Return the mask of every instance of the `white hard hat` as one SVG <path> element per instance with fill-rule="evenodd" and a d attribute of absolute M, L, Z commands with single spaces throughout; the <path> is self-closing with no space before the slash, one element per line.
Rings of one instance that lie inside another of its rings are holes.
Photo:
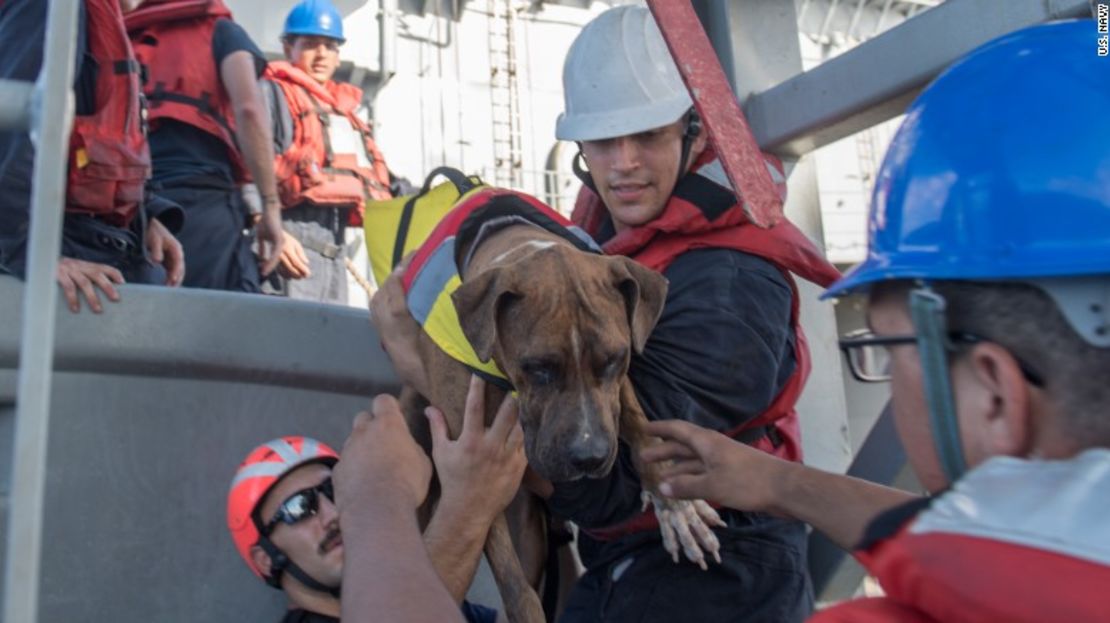
<path fill-rule="evenodd" d="M 655 129 L 676 122 L 694 105 L 650 11 L 644 7 L 624 5 L 607 10 L 585 26 L 571 46 L 564 65 L 563 78 L 565 110 L 557 119 L 556 134 L 558 139 L 575 141 L 607 139 Z"/>

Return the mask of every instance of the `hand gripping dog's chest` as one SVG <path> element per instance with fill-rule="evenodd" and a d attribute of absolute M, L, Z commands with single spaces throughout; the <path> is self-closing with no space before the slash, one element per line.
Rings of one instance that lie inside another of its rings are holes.
<path fill-rule="evenodd" d="M 495 361 L 481 361 L 463 333 L 451 295 L 462 283 L 461 275 L 470 258 L 459 256 L 463 249 L 475 249 L 487 235 L 509 226 L 526 224 L 560 236 L 581 251 L 601 253 L 601 249 L 589 235 L 540 201 L 525 194 L 503 189 L 489 188 L 470 195 L 448 213 L 417 252 L 403 277 L 403 284 L 410 313 L 439 348 L 487 380 L 504 389 L 511 390 L 512 386 Z"/>

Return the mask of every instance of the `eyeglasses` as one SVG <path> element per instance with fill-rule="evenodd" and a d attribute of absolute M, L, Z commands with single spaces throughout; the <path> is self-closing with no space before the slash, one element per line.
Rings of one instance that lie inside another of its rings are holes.
<path fill-rule="evenodd" d="M 330 501 L 334 503 L 334 495 L 331 477 L 329 477 L 317 485 L 297 491 L 284 500 L 264 527 L 262 531 L 264 535 L 269 536 L 279 523 L 293 525 L 317 514 L 319 507 L 318 495 L 322 494 Z"/>
<path fill-rule="evenodd" d="M 894 336 L 879 336 L 866 329 L 850 332 L 839 341 L 839 347 L 845 355 L 849 365 L 849 370 L 857 381 L 870 383 L 890 381 L 890 346 L 917 343 L 916 335 Z"/>
<path fill-rule="evenodd" d="M 849 365 L 849 369 L 855 379 L 864 383 L 885 382 L 890 380 L 890 346 L 914 344 L 918 341 L 917 335 L 883 336 L 877 335 L 865 329 L 849 333 L 839 341 L 839 347 L 844 352 Z M 991 340 L 966 332 L 952 332 L 948 334 L 949 340 L 948 349 L 954 352 L 960 350 L 960 345 L 972 345 Z M 1022 361 L 1015 357 L 1026 381 L 1041 388 L 1044 384 L 1043 377 Z"/>

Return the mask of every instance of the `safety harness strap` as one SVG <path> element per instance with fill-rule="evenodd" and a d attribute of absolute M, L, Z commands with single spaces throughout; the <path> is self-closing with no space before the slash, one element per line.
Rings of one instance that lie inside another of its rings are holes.
<path fill-rule="evenodd" d="M 419 192 L 407 200 L 403 208 L 393 249 L 392 266 L 396 267 L 401 261 L 410 229 L 415 208 L 416 202 L 430 192 L 434 179 L 441 175 L 447 178 L 457 189 L 460 197 L 481 184 L 481 180 L 477 178 L 470 178 L 460 171 L 451 167 L 438 167 L 427 176 L 423 185 Z"/>
<path fill-rule="evenodd" d="M 219 112 L 214 104 L 210 93 L 204 92 L 201 98 L 195 98 L 179 93 L 172 92 L 166 89 L 165 83 L 157 82 L 153 91 L 145 95 L 152 108 L 156 108 L 163 101 L 173 102 L 188 105 L 197 109 L 203 114 L 210 118 L 226 131 L 228 135 L 233 141 L 237 140 L 234 132 L 229 123 Z"/>

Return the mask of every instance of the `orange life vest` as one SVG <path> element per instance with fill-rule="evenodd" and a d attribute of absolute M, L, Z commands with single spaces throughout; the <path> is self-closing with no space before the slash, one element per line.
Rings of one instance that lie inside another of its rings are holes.
<path fill-rule="evenodd" d="M 290 147 L 276 158 L 275 169 L 282 206 L 291 207 L 306 203 L 326 207 L 354 207 L 350 225 L 361 225 L 365 200 L 387 200 L 392 198 L 389 188 L 389 172 L 385 161 L 372 136 L 370 126 L 355 114 L 363 92 L 353 85 L 331 81 L 321 84 L 297 67 L 285 61 L 270 62 L 264 76 L 280 87 L 287 103 L 292 120 L 293 135 Z M 356 154 L 334 153 L 327 128 L 333 114 L 344 116 L 361 138 L 369 166 L 359 166 Z"/>
<path fill-rule="evenodd" d="M 222 19 L 231 19 L 232 14 L 221 0 L 146 0 L 140 8 L 126 15 L 125 23 L 137 57 L 148 73 L 144 90 L 149 106 L 149 122 L 152 130 L 156 130 L 161 119 L 170 119 L 189 124 L 218 138 L 226 145 L 236 182 L 244 182 L 250 180 L 234 134 L 234 117 L 230 98 L 220 79 L 218 68 L 211 54 L 213 33 L 217 22 Z"/>
<path fill-rule="evenodd" d="M 116 226 L 126 227 L 143 204 L 144 185 L 151 169 L 149 149 L 143 125 L 140 95 L 140 72 L 125 31 L 118 0 L 86 0 L 88 53 L 95 59 L 100 69 L 96 78 L 95 113 L 76 117 L 70 139 L 66 207 L 66 212 L 96 215 Z"/>
<path fill-rule="evenodd" d="M 839 271 L 825 260 L 822 253 L 786 218 L 770 229 L 762 229 L 750 224 L 711 149 L 707 149 L 699 158 L 689 174 L 681 180 L 659 216 L 645 225 L 621 231 L 601 246 L 606 253 L 624 255 L 651 269 L 662 272 L 681 254 L 697 248 L 724 248 L 737 250 L 765 259 L 781 271 L 792 292 L 790 323 L 795 337 L 795 369 L 780 392 L 762 414 L 725 433 L 735 438 L 763 427 L 775 433 L 761 436 L 750 445 L 787 460 L 802 461 L 800 431 L 795 407 L 811 368 L 809 351 L 800 321 L 798 291 L 793 274 L 822 286 L 828 286 L 840 277 Z M 584 186 L 578 197 L 572 219 L 595 237 L 608 212 L 599 197 Z M 605 540 L 640 531 L 654 529 L 658 526 L 654 513 L 650 511 L 615 526 L 585 531 L 594 538 Z M 785 198 L 785 178 L 780 161 L 772 156 L 764 156 L 781 195 Z"/>

